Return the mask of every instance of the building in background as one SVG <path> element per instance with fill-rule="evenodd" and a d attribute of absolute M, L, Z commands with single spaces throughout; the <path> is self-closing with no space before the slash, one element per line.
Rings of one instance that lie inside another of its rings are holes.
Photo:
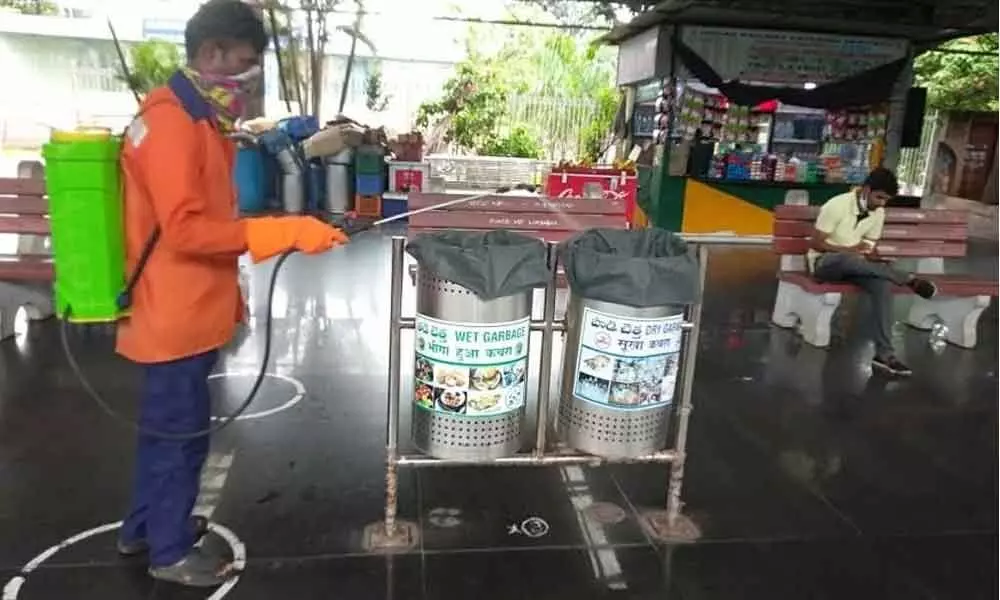
<path fill-rule="evenodd" d="M 139 4 L 115 0 L 60 2 L 61 14 L 57 16 L 6 14 L 0 20 L 0 64 L 4 65 L 5 79 L 17 86 L 17 93 L 0 94 L 0 148 L 36 147 L 47 138 L 49 128 L 93 123 L 122 129 L 135 110 L 135 100 L 117 76 L 118 60 L 105 17 L 112 11 L 114 27 L 123 45 L 156 38 L 182 44 L 184 22 L 198 2 L 156 0 Z M 457 61 L 463 57 L 466 24 L 432 21 L 420 24 L 418 37 L 412 21 L 397 14 L 366 15 L 363 30 L 379 51 L 376 57 L 362 44 L 358 44 L 345 110 L 350 117 L 395 129 L 409 128 L 420 104 L 436 96 Z M 331 118 L 336 111 L 350 46 L 349 36 L 334 32 L 328 44 L 321 117 Z M 287 113 L 286 103 L 281 99 L 276 59 L 272 48 L 265 57 L 265 110 L 268 115 L 282 116 Z M 377 67 L 381 69 L 383 94 L 389 99 L 385 111 L 370 113 L 365 107 L 365 86 L 368 75 Z M 331 28 L 352 22 L 354 15 L 345 12 L 333 15 Z"/>

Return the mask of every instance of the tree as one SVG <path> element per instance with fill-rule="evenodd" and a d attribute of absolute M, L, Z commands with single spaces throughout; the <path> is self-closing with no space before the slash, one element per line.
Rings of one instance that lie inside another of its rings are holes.
<path fill-rule="evenodd" d="M 23 14 L 32 15 L 53 15 L 58 13 L 58 7 L 55 3 L 48 0 L 0 0 L 0 8 L 10 8 Z"/>
<path fill-rule="evenodd" d="M 418 127 L 436 126 L 444 131 L 444 140 L 467 150 L 493 155 L 500 151 L 531 155 L 544 148 L 555 158 L 578 152 L 584 156 L 570 156 L 595 160 L 609 144 L 611 128 L 618 102 L 618 95 L 614 85 L 614 50 L 589 43 L 583 36 L 561 31 L 541 32 L 535 29 L 512 32 L 508 29 L 497 50 L 487 53 L 470 44 L 468 58 L 457 66 L 455 74 L 446 84 L 439 100 L 423 104 L 418 112 Z M 476 31 L 469 37 L 481 46 L 493 41 L 487 33 Z M 581 126 L 580 118 L 590 119 Z"/>
<path fill-rule="evenodd" d="M 119 66 L 116 77 L 141 95 L 148 93 L 151 89 L 166 84 L 171 75 L 184 63 L 178 46 L 172 43 L 156 40 L 148 40 L 131 46 L 128 50 L 129 60 L 129 75 Z"/>
<path fill-rule="evenodd" d="M 318 114 L 321 107 L 324 84 L 323 78 L 327 59 L 326 47 L 331 35 L 328 18 L 335 9 L 344 4 L 347 0 L 262 0 L 269 26 L 283 42 L 284 49 L 281 53 L 282 65 L 282 76 L 289 96 L 296 101 L 302 114 Z M 352 37 L 351 51 L 341 91 L 341 98 L 345 94 L 353 66 L 356 44 L 359 40 L 367 46 L 373 54 L 377 53 L 375 46 L 362 32 L 361 21 L 364 14 L 364 0 L 353 0 L 357 8 L 354 26 L 339 26 L 334 30 Z M 304 25 L 302 33 L 296 35 L 292 23 Z"/>
<path fill-rule="evenodd" d="M 621 11 L 635 16 L 655 6 L 661 0 L 590 0 L 583 2 L 568 2 L 564 0 L 527 0 L 531 3 L 539 5 L 548 13 L 554 16 L 561 22 L 571 24 L 578 24 L 583 23 L 592 24 L 594 20 L 603 21 L 609 24 L 616 25 L 620 23 L 618 16 Z"/>
<path fill-rule="evenodd" d="M 998 108 L 998 71 L 1000 65 L 998 58 L 998 33 L 984 35 L 956 40 L 944 44 L 940 49 L 987 53 L 991 55 L 928 51 L 916 58 L 914 71 L 918 84 L 928 87 L 928 106 L 942 110 L 959 110 L 996 112 Z"/>
<path fill-rule="evenodd" d="M 379 112 L 384 111 L 387 107 L 390 97 L 385 95 L 383 91 L 381 67 L 377 62 L 373 67 L 366 81 L 365 90 L 365 102 L 368 109 L 375 112 Z"/>
<path fill-rule="evenodd" d="M 497 72 L 497 65 L 492 61 L 473 52 L 466 60 L 456 65 L 456 73 L 445 83 L 442 96 L 439 100 L 422 104 L 418 109 L 417 126 L 423 128 L 439 123 L 443 124 L 445 141 L 469 150 L 477 150 L 487 147 L 495 139 L 497 127 L 506 106 L 509 90 Z"/>

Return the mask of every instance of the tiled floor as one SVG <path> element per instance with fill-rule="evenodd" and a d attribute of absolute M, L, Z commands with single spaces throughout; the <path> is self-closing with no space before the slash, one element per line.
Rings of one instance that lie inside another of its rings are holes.
<path fill-rule="evenodd" d="M 779 599 L 977 599 L 997 596 L 997 311 L 989 308 L 980 325 L 980 346 L 974 351 L 929 349 L 925 335 L 899 328 L 899 348 L 918 373 L 911 381 L 885 381 L 864 367 L 871 350 L 851 335 L 852 306 L 844 308 L 835 349 L 818 351 L 767 325 L 774 293 L 774 259 L 767 250 L 718 249 L 710 266 L 684 491 L 685 509 L 703 536 L 694 544 L 664 545 L 649 540 L 636 514 L 665 504 L 666 468 L 654 466 L 515 468 L 403 469 L 400 482 L 400 518 L 418 523 L 422 539 L 413 552 L 391 557 L 364 553 L 363 527 L 380 519 L 383 508 L 388 292 L 387 240 L 367 234 L 346 249 L 318 258 L 296 257 L 283 272 L 275 308 L 273 372 L 289 379 L 269 378 L 252 411 L 271 414 L 240 422 L 215 437 L 199 509 L 235 533 L 246 547 L 249 564 L 229 592 L 192 591 L 151 583 L 141 562 L 122 561 L 113 550 L 114 533 L 108 530 L 57 550 L 2 600 L 176 598 L 402 600 Z M 0 585 L 11 579 L 35 556 L 70 536 L 120 519 L 130 482 L 133 436 L 99 412 L 82 393 L 59 350 L 57 323 L 33 323 L 22 337 L 0 343 Z M 117 408 L 130 413 L 137 397 L 135 371 L 112 355 L 106 332 L 73 335 L 88 373 Z M 234 374 L 215 381 L 220 413 L 233 409 L 247 388 L 261 348 L 260 331 L 241 340 L 217 370 Z M 996 247 L 957 267 L 996 274 Z M 533 517 L 545 520 L 549 531 L 535 538 L 521 534 L 520 524 Z M 253 271 L 257 316 L 268 266 Z M 408 447 L 409 409 L 404 406 L 401 438 Z M 615 518 L 595 518 L 597 503 Z M 207 543 L 224 550 L 223 540 L 212 535 Z M 296 403 L 296 380 L 306 391 Z"/>

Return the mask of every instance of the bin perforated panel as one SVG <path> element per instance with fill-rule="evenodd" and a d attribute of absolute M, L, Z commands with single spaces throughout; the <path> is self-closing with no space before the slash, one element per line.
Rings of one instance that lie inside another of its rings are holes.
<path fill-rule="evenodd" d="M 451 415 L 438 411 L 414 407 L 412 423 L 412 437 L 415 447 L 426 454 L 439 458 L 466 460 L 486 460 L 514 454 L 520 450 L 526 411 L 524 405 L 518 410 L 491 416 Z M 484 301 L 462 285 L 436 277 L 424 268 L 418 268 L 417 281 L 417 314 L 431 318 L 454 323 L 488 324 L 509 322 L 530 317 L 531 303 L 531 290 L 520 294 Z"/>
<path fill-rule="evenodd" d="M 684 314 L 684 308 L 676 306 L 647 308 L 634 308 L 622 305 L 583 299 L 571 296 L 566 317 L 567 328 L 566 347 L 558 420 L 560 437 L 567 445 L 583 452 L 606 457 L 635 457 L 662 450 L 666 444 L 674 402 L 640 409 L 620 409 L 585 400 L 574 395 L 574 387 L 578 375 L 577 366 L 584 312 L 585 308 L 627 319 L 631 317 L 657 319 Z"/>

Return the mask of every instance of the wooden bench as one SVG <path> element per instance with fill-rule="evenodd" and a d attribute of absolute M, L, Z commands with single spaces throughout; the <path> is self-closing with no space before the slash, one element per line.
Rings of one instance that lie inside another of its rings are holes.
<path fill-rule="evenodd" d="M 17 236 L 16 248 L 13 254 L 0 254 L 0 340 L 14 335 L 14 322 L 19 308 L 25 308 L 29 318 L 35 321 L 53 316 L 52 287 L 54 271 L 47 242 L 50 235 L 50 228 L 44 180 L 37 178 L 0 178 L 0 234 L 12 234 Z"/>
<path fill-rule="evenodd" d="M 551 198 L 526 195 L 493 195 L 434 211 L 413 215 L 409 219 L 408 238 L 426 232 L 450 230 L 483 231 L 505 229 L 536 237 L 542 241 L 559 243 L 582 231 L 596 227 L 624 229 L 628 227 L 625 200 L 618 199 Z M 409 210 L 416 210 L 461 197 L 452 193 L 409 193 Z M 565 291 L 568 285 L 563 270 L 559 267 L 557 286 Z M 566 296 L 560 295 L 557 300 L 557 312 L 565 309 Z"/>
<path fill-rule="evenodd" d="M 886 221 L 878 250 L 881 256 L 920 260 L 915 271 L 938 285 L 938 296 L 928 300 L 914 296 L 906 323 L 918 329 L 929 330 L 940 320 L 948 329 L 948 341 L 960 347 L 973 348 L 976 342 L 976 326 L 980 315 L 997 293 L 998 281 L 970 275 L 943 275 L 943 258 L 960 258 L 966 256 L 968 235 L 967 215 L 964 211 L 891 208 L 886 211 Z M 848 283 L 820 283 L 806 271 L 805 256 L 810 246 L 810 239 L 820 207 L 784 204 L 775 208 L 773 251 L 782 256 L 777 296 L 771 321 L 780 327 L 798 328 L 806 343 L 825 348 L 830 342 L 832 318 L 844 294 L 856 293 L 859 289 Z M 896 286 L 894 293 L 913 295 L 909 288 Z"/>

